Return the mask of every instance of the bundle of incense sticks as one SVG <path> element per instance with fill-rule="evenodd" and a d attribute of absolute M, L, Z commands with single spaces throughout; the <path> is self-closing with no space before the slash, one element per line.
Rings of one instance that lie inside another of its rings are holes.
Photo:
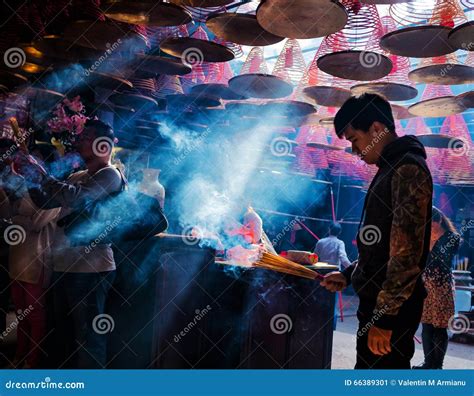
<path fill-rule="evenodd" d="M 15 139 L 20 148 L 20 150 L 24 152 L 26 154 L 28 154 L 28 149 L 26 145 L 25 140 L 22 135 L 17 119 L 15 117 L 11 117 L 9 120 L 12 129 L 14 134 Z"/>
<path fill-rule="evenodd" d="M 299 264 L 293 262 L 282 257 L 271 253 L 264 252 L 259 260 L 256 261 L 253 265 L 256 267 L 263 268 L 279 272 L 293 275 L 303 277 L 309 279 L 318 279 L 322 280 L 324 276 L 314 271 Z"/>

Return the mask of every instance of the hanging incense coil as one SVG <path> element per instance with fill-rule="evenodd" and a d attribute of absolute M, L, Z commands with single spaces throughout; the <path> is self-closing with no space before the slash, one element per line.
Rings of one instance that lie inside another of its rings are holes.
<path fill-rule="evenodd" d="M 434 25 L 445 26 L 451 28 L 467 21 L 466 17 L 457 0 L 417 0 L 417 1 L 390 5 L 389 13 L 397 24 L 402 26 L 425 25 Z"/>
<path fill-rule="evenodd" d="M 277 36 L 298 39 L 305 39 L 321 37 L 334 33 L 341 29 L 346 25 L 347 19 L 347 13 L 345 7 L 337 1 L 323 0 L 299 0 L 298 3 L 290 3 L 286 0 L 263 0 L 257 9 L 256 16 L 259 24 L 267 31 Z"/>
<path fill-rule="evenodd" d="M 392 64 L 389 58 L 384 55 L 377 39 L 381 36 L 380 21 L 376 5 L 361 4 L 358 0 L 344 0 L 343 3 L 348 11 L 349 17 L 346 26 L 341 30 L 326 37 L 323 41 L 324 48 L 317 62 L 318 68 L 327 73 L 340 78 L 361 81 L 377 80 L 389 74 L 392 69 Z"/>
<path fill-rule="evenodd" d="M 440 57 L 425 59 L 421 61 L 417 68 L 409 73 L 409 78 L 416 83 L 421 83 L 441 85 L 450 85 L 469 84 L 474 83 L 474 67 L 470 65 L 460 63 L 455 53 L 453 53 L 448 55 Z"/>
<path fill-rule="evenodd" d="M 351 87 L 351 93 L 358 95 L 366 92 L 379 94 L 390 101 L 404 101 L 412 99 L 416 97 L 418 93 L 412 82 L 408 78 L 408 73 L 410 69 L 410 59 L 392 54 L 387 54 L 393 66 L 391 72 L 386 76 L 381 79 L 369 83 L 357 84 Z M 394 20 L 389 16 L 386 16 L 380 19 L 379 33 L 374 35 L 373 40 L 380 40 L 381 37 L 396 30 L 396 25 Z M 374 44 L 369 42 L 368 48 L 373 48 Z"/>
<path fill-rule="evenodd" d="M 183 37 L 181 38 L 169 38 L 163 41 L 160 46 L 161 50 L 170 55 L 181 58 L 189 58 L 194 52 L 194 57 L 201 62 L 226 62 L 235 58 L 234 53 L 226 47 L 213 42 L 189 37 Z M 192 64 L 189 60 L 185 60 L 189 63 Z"/>
<path fill-rule="evenodd" d="M 392 54 L 409 57 L 420 58 L 425 58 L 441 56 L 454 52 L 455 48 L 451 46 L 448 39 L 451 28 L 444 26 L 439 26 L 427 25 L 405 28 L 389 33 L 383 36 L 380 41 L 381 47 Z"/>
<path fill-rule="evenodd" d="M 306 65 L 301 48 L 297 40 L 293 39 L 288 39 L 276 61 L 272 74 L 279 77 L 292 84 L 295 85 L 300 81 L 304 74 L 306 69 Z"/>
<path fill-rule="evenodd" d="M 242 13 L 225 13 L 212 15 L 206 20 L 206 25 L 215 35 L 228 41 L 243 45 L 254 46 L 265 46 L 274 44 L 283 40 L 284 38 L 265 31 L 258 23 L 255 15 L 251 15 Z"/>
<path fill-rule="evenodd" d="M 450 32 L 448 36 L 449 42 L 452 46 L 458 49 L 469 51 L 474 51 L 474 21 L 470 21 L 462 24 L 456 27 Z"/>
<path fill-rule="evenodd" d="M 408 107 L 409 112 L 417 116 L 428 117 L 445 117 L 463 112 L 467 109 L 461 104 L 453 94 L 450 88 L 446 86 L 428 85 L 425 89 L 420 102 L 414 104 Z"/>
<path fill-rule="evenodd" d="M 162 27 L 183 25 L 191 22 L 192 18 L 191 13 L 186 10 L 182 7 L 174 4 L 167 3 L 140 1 L 114 0 L 107 2 L 104 6 L 104 13 L 107 17 L 124 23 L 131 24 Z"/>

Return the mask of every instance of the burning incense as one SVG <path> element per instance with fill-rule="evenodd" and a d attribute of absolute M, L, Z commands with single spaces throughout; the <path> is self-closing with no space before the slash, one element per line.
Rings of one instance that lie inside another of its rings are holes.
<path fill-rule="evenodd" d="M 256 267 L 263 268 L 275 271 L 292 275 L 298 276 L 309 279 L 318 279 L 322 280 L 324 276 L 302 265 L 295 263 L 280 256 L 265 252 L 264 252 L 259 260 L 256 261 L 253 265 Z"/>
<path fill-rule="evenodd" d="M 26 145 L 25 140 L 22 135 L 17 119 L 15 117 L 11 117 L 9 120 L 11 127 L 12 128 L 15 140 L 19 146 L 21 151 L 27 154 L 29 153 L 28 149 Z"/>

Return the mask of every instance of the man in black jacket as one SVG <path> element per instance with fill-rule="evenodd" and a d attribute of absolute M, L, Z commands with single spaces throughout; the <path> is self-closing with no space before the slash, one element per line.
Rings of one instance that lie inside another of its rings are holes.
<path fill-rule="evenodd" d="M 367 192 L 357 239 L 359 254 L 358 261 L 343 271 L 328 274 L 322 284 L 330 291 L 340 291 L 351 282 L 360 299 L 358 311 L 359 327 L 357 334 L 357 360 L 355 368 L 409 369 L 414 350 L 413 338 L 421 318 L 424 299 L 426 295 L 421 277 L 429 251 L 432 198 L 432 178 L 426 163 L 426 153 L 422 144 L 413 136 L 397 137 L 390 104 L 380 96 L 371 93 L 348 99 L 336 115 L 334 122 L 337 135 L 351 141 L 353 152 L 368 164 L 374 164 L 379 168 Z"/>

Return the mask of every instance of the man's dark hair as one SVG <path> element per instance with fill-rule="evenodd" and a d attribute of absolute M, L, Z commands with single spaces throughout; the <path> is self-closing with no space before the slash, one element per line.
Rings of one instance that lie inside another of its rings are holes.
<path fill-rule="evenodd" d="M 85 124 L 84 129 L 93 130 L 92 134 L 94 138 L 98 138 L 105 137 L 110 139 L 113 141 L 114 137 L 114 133 L 112 127 L 102 121 L 98 120 L 88 120 Z"/>
<path fill-rule="evenodd" d="M 336 114 L 334 121 L 335 130 L 338 137 L 341 138 L 346 128 L 349 127 L 367 132 L 373 123 L 377 121 L 385 125 L 391 133 L 395 133 L 395 125 L 391 107 L 389 102 L 379 95 L 368 93 L 349 98 L 342 106 Z"/>
<path fill-rule="evenodd" d="M 340 224 L 336 222 L 332 222 L 329 227 L 329 233 L 330 235 L 338 237 L 341 234 L 342 228 Z"/>

